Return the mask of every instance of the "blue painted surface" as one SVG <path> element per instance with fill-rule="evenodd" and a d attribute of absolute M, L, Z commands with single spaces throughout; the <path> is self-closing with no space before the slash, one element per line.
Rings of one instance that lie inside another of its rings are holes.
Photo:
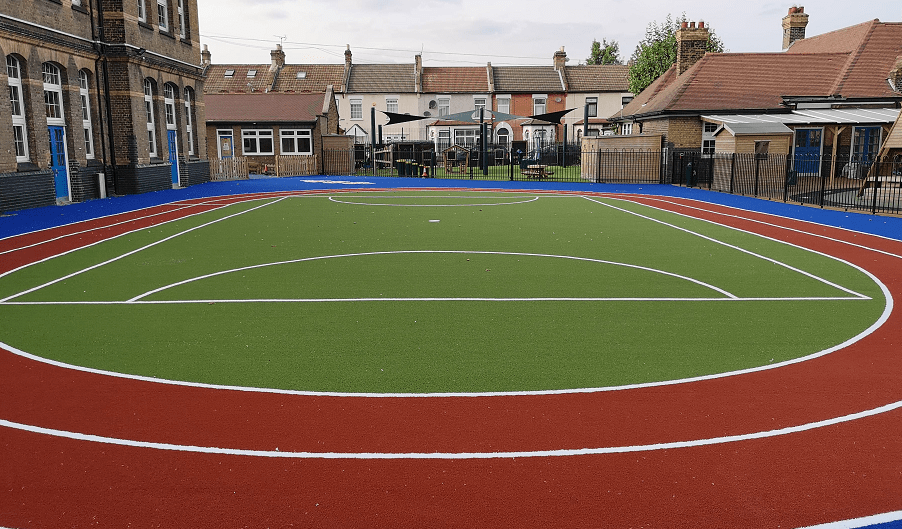
<path fill-rule="evenodd" d="M 609 184 L 454 180 L 414 178 L 365 177 L 316 177 L 274 178 L 219 182 L 210 182 L 182 189 L 166 190 L 136 195 L 130 195 L 61 206 L 52 206 L 19 211 L 0 218 L 0 238 L 18 234 L 186 199 L 260 192 L 321 189 L 424 188 L 512 189 L 620 193 L 637 193 L 659 196 L 683 197 L 833 226 L 902 240 L 902 218 L 874 216 L 858 213 L 827 210 L 697 189 L 655 184 Z"/>

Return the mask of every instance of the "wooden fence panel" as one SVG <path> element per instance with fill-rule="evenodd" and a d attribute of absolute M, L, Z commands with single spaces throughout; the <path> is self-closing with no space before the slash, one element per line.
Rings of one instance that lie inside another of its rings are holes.
<path fill-rule="evenodd" d="M 244 179 L 249 179 L 248 161 L 246 157 L 234 157 L 227 159 L 220 159 L 210 160 L 211 174 L 211 180 L 216 181 Z"/>
<path fill-rule="evenodd" d="M 276 176 L 280 177 L 299 176 L 310 176 L 318 174 L 317 155 L 277 155 L 275 158 Z"/>

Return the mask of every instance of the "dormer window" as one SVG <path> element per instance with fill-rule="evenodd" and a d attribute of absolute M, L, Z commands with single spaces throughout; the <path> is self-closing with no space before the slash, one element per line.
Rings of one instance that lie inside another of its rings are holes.
<path fill-rule="evenodd" d="M 225 71 L 224 76 L 226 78 L 231 78 L 234 76 L 235 70 L 231 69 L 229 69 Z"/>
<path fill-rule="evenodd" d="M 255 78 L 257 71 L 256 69 L 251 69 L 253 70 L 248 70 L 247 74 L 247 78 Z"/>

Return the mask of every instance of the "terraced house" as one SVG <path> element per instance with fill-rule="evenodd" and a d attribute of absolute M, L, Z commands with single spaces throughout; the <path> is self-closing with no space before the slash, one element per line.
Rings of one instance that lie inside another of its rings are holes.
<path fill-rule="evenodd" d="M 490 126 L 490 142 L 510 145 L 513 141 L 536 143 L 563 141 L 566 129 L 569 139 L 576 139 L 588 129 L 590 135 L 599 135 L 608 124 L 605 117 L 620 110 L 633 96 L 628 91 L 628 66 L 566 66 L 567 58 L 563 48 L 554 54 L 552 64 L 545 66 L 493 66 L 490 62 L 484 67 L 424 67 L 421 55 L 416 55 L 412 63 L 390 64 L 354 64 L 351 48 L 347 48 L 343 65 L 304 65 L 285 63 L 274 71 L 272 64 L 236 65 L 211 65 L 208 70 L 207 94 L 302 93 L 326 93 L 330 86 L 336 98 L 339 130 L 359 143 L 370 142 L 375 136 L 377 143 L 405 141 L 433 142 L 438 149 L 451 144 L 475 145 L 479 135 L 479 125 L 473 119 L 481 109 L 523 117 L 572 108 L 576 109 L 560 123 L 523 119 L 501 119 L 485 113 Z M 383 112 L 421 116 L 422 120 L 389 125 Z M 282 83 L 292 78 L 292 73 L 305 76 L 306 82 L 288 87 Z M 585 105 L 591 109 L 589 124 L 583 125 Z M 467 113 L 469 120 L 458 119 L 461 113 Z"/>
<path fill-rule="evenodd" d="M 101 197 L 108 193 L 137 193 L 193 184 L 209 179 L 204 126 L 203 85 L 196 0 L 0 0 L 0 49 L 7 65 L 0 78 L 8 87 L 9 98 L 0 103 L 0 156 L 0 209 L 5 211 Z"/>

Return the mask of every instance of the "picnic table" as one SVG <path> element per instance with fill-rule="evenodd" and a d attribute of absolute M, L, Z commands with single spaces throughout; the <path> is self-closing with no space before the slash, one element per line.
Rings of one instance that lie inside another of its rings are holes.
<path fill-rule="evenodd" d="M 553 174 L 553 171 L 548 170 L 548 166 L 539 164 L 530 164 L 532 165 L 527 165 L 525 169 L 521 169 L 521 174 L 528 177 L 540 179 L 546 178 L 548 176 Z"/>

